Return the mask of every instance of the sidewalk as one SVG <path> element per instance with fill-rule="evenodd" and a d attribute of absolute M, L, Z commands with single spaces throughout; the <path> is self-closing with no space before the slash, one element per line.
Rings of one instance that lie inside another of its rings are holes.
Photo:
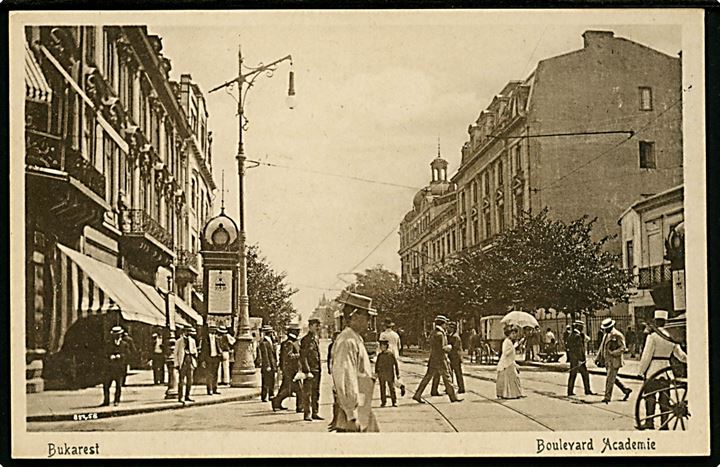
<path fill-rule="evenodd" d="M 260 396 L 259 388 L 233 388 L 226 386 L 219 386 L 220 394 L 208 396 L 204 385 L 193 386 L 191 397 L 196 401 L 183 404 L 179 403 L 177 399 L 165 400 L 166 385 L 153 385 L 152 370 L 134 370 L 128 374 L 126 384 L 123 388 L 120 405 L 101 407 L 103 395 L 101 385 L 79 390 L 54 390 L 31 394 L 26 394 L 27 408 L 26 422 L 89 420 L 168 410 L 172 410 L 237 401 L 249 400 Z M 111 399 L 114 393 L 114 384 L 111 388 Z"/>

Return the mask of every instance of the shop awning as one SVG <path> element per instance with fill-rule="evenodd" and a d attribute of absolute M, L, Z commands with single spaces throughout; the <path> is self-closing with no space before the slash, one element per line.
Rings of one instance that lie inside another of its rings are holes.
<path fill-rule="evenodd" d="M 174 299 L 176 315 L 175 316 L 176 322 L 185 326 L 189 325 L 196 326 L 202 325 L 203 321 L 202 316 L 183 301 L 176 298 Z M 166 306 L 166 298 L 154 287 L 136 280 L 132 280 L 135 284 L 155 307 L 164 311 Z"/>
<path fill-rule="evenodd" d="M 45 104 L 50 104 L 52 97 L 52 91 L 37 60 L 34 55 L 28 43 L 25 41 L 25 63 L 24 67 L 25 75 L 26 99 Z"/>

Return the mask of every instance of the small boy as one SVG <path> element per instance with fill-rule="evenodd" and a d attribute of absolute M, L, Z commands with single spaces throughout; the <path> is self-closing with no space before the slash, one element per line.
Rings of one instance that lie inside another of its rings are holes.
<path fill-rule="evenodd" d="M 378 378 L 380 386 L 381 402 L 381 407 L 385 407 L 387 398 L 386 389 L 386 384 L 389 389 L 392 406 L 397 407 L 396 401 L 397 401 L 395 389 L 395 377 L 399 378 L 399 367 L 396 359 L 394 355 L 389 349 L 389 344 L 387 340 L 379 340 L 380 352 L 377 357 L 375 367 L 375 372 Z"/>

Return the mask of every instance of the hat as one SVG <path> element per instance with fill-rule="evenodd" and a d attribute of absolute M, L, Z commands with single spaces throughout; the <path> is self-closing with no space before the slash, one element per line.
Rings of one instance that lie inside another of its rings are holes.
<path fill-rule="evenodd" d="M 573 327 L 576 328 L 580 327 L 584 327 L 584 323 L 581 321 L 577 320 L 573 322 Z"/>
<path fill-rule="evenodd" d="M 444 324 L 449 322 L 448 318 L 443 315 L 437 315 L 434 320 L 435 323 L 442 323 Z"/>
<path fill-rule="evenodd" d="M 457 327 L 458 325 L 459 324 L 455 321 L 450 321 L 449 323 L 448 321 L 448 326 L 451 327 Z"/>
<path fill-rule="evenodd" d="M 320 323 L 320 319 L 315 317 L 308 319 L 308 324 L 313 325 L 311 324 L 318 323 L 318 324 Z"/>
<path fill-rule="evenodd" d="M 269 325 L 264 325 L 261 327 L 261 331 L 264 332 L 271 332 L 273 331 L 273 327 Z"/>
<path fill-rule="evenodd" d="M 660 319 L 667 320 L 669 314 L 667 310 L 657 309 L 659 310 L 655 310 L 654 315 L 654 319 Z"/>
<path fill-rule="evenodd" d="M 296 337 L 299 333 L 300 331 L 301 330 L 295 327 L 291 327 L 287 329 L 287 334 Z"/>
<path fill-rule="evenodd" d="M 342 304 L 348 305 L 356 309 L 363 310 L 367 312 L 371 315 L 377 315 L 376 310 L 371 307 L 372 303 L 372 298 L 358 294 L 346 292 L 336 301 Z"/>
<path fill-rule="evenodd" d="M 196 330 L 195 328 L 191 326 L 186 329 L 186 333 L 190 335 L 194 335 L 196 334 Z"/>
<path fill-rule="evenodd" d="M 612 329 L 615 325 L 615 321 L 611 318 L 607 318 L 601 322 L 601 329 L 604 330 L 608 330 Z"/>
<path fill-rule="evenodd" d="M 572 328 L 572 326 L 571 325 L 567 325 L 566 328 L 566 330 L 571 330 Z"/>
<path fill-rule="evenodd" d="M 389 327 L 394 327 L 397 325 L 393 322 L 391 320 L 388 324 Z"/>
<path fill-rule="evenodd" d="M 228 332 L 227 328 L 224 326 L 220 326 L 217 328 L 217 332 L 220 334 L 227 334 Z"/>
<path fill-rule="evenodd" d="M 379 344 L 389 344 L 389 340 L 385 339 L 381 339 L 377 342 L 379 342 Z"/>
<path fill-rule="evenodd" d="M 113 334 L 122 334 L 125 332 L 123 328 L 120 326 L 114 326 L 111 330 L 110 332 Z"/>
<path fill-rule="evenodd" d="M 152 337 L 157 337 L 158 335 L 158 333 L 157 332 L 153 332 L 152 335 Z"/>
<path fill-rule="evenodd" d="M 209 325 L 208 328 L 210 330 L 218 330 L 218 326 L 216 325 Z"/>

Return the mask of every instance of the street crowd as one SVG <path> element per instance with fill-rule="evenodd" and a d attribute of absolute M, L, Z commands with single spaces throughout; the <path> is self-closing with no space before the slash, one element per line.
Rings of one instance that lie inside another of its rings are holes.
<path fill-rule="evenodd" d="M 333 384 L 333 416 L 328 429 L 339 432 L 365 432 L 380 431 L 371 408 L 375 382 L 379 383 L 381 407 L 397 406 L 397 388 L 402 398 L 406 391 L 399 365 L 402 344 L 393 322 L 388 319 L 379 338 L 379 351 L 373 366 L 362 336 L 374 311 L 372 298 L 347 292 L 341 300 L 345 329 L 334 334 L 328 350 L 327 369 Z M 273 411 L 288 410 L 283 404 L 286 399 L 295 397 L 295 411 L 302 414 L 305 421 L 323 420 L 319 413 L 320 385 L 323 373 L 319 343 L 320 321 L 311 317 L 306 335 L 301 338 L 299 325 L 289 326 L 277 352 L 275 329 L 268 325 L 261 326 L 261 341 L 255 347 L 255 364 L 261 375 L 261 401 L 270 403 Z M 172 364 L 178 373 L 178 399 L 181 403 L 190 402 L 194 373 L 200 362 L 208 395 L 219 394 L 218 385 L 229 385 L 235 340 L 225 327 L 209 326 L 207 332 L 198 342 L 196 329 L 189 327 L 181 330 L 175 346 Z M 430 350 L 426 371 L 411 399 L 424 405 L 423 392 L 431 385 L 430 396 L 440 396 L 439 385 L 441 380 L 450 402 L 461 402 L 465 387 L 462 364 L 463 343 L 458 331 L 458 325 L 442 315 L 437 315 L 429 338 Z M 541 355 L 547 360 L 558 361 L 559 354 L 554 334 L 549 328 L 543 335 L 539 329 L 508 322 L 504 327 L 504 339 L 497 360 L 496 396 L 500 399 L 517 399 L 525 397 L 518 364 L 518 351 L 525 348 L 526 361 Z M 620 390 L 624 402 L 633 393 L 618 377 L 618 371 L 624 364 L 624 353 L 628 350 L 625 337 L 611 317 L 603 320 L 595 360 L 596 366 L 607 369 L 602 402 L 611 403 L 615 387 Z M 666 366 L 672 359 L 685 363 L 687 357 L 680 346 L 669 338 L 663 328 L 668 318 L 668 311 L 656 310 L 651 333 L 645 339 L 638 372 L 643 378 Z M 118 406 L 127 373 L 129 355 L 136 350 L 134 341 L 121 326 L 111 328 L 106 355 L 106 372 L 103 382 L 103 405 L 109 405 L 111 384 L 115 384 L 114 404 Z M 589 337 L 585 332 L 582 320 L 567 326 L 562 340 L 568 365 L 567 397 L 575 396 L 576 378 L 580 374 L 585 395 L 593 395 L 587 366 Z M 661 414 L 668 411 L 669 382 L 661 378 L 652 381 L 645 402 L 647 415 L 653 415 L 658 404 Z M 154 333 L 152 366 L 155 384 L 165 384 L 165 349 L 162 337 Z M 479 361 L 477 346 L 484 353 L 492 353 L 473 333 L 470 339 L 470 361 Z M 653 417 L 649 417 L 642 429 L 654 429 Z M 661 429 L 668 429 L 664 423 L 668 415 L 660 415 Z M 276 393 L 276 376 L 280 383 Z"/>

